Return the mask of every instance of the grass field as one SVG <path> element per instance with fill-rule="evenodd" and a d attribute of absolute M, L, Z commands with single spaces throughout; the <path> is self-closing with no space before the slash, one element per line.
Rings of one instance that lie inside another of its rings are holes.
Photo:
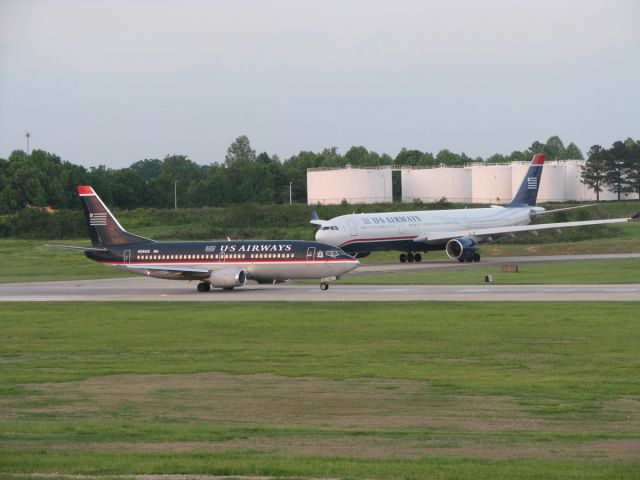
<path fill-rule="evenodd" d="M 640 474 L 640 336 L 639 303 L 387 303 L 371 305 L 360 303 L 164 304 L 110 303 L 1 304 L 0 318 L 0 477 L 25 478 L 22 474 L 55 473 L 55 479 L 74 474 L 109 476 L 169 473 L 367 478 L 637 478 Z"/>

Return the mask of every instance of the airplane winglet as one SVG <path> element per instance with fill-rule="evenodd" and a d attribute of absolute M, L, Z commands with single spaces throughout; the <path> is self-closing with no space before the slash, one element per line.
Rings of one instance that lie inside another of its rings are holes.
<path fill-rule="evenodd" d="M 328 221 L 319 219 L 318 215 L 316 211 L 313 211 L 311 215 L 311 219 L 309 223 L 312 224 L 322 226 L 326 224 L 327 222 Z"/>

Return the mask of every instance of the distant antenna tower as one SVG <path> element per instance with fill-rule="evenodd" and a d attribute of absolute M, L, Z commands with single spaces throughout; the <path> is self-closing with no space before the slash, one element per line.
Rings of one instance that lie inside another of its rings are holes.
<path fill-rule="evenodd" d="M 27 131 L 25 135 L 26 139 L 27 147 L 27 155 L 31 154 L 30 153 L 30 136 L 31 136 L 30 132 Z"/>

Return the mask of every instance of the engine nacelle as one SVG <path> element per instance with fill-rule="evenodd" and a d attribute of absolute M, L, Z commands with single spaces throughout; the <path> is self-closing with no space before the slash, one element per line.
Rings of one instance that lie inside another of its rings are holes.
<path fill-rule="evenodd" d="M 211 274 L 209 281 L 212 287 L 218 288 L 231 289 L 231 288 L 244 286 L 246 282 L 246 273 L 241 269 L 231 269 L 214 270 Z"/>
<path fill-rule="evenodd" d="M 467 260 L 468 259 L 472 259 L 478 252 L 479 248 L 477 244 L 473 239 L 466 237 L 458 237 L 460 238 L 455 238 L 448 241 L 445 249 L 447 254 L 450 258 Z"/>

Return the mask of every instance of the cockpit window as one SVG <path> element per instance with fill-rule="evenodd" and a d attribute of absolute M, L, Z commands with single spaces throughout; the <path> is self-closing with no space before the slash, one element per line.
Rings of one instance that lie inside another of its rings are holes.
<path fill-rule="evenodd" d="M 323 226 L 322 225 L 321 230 L 339 230 L 337 226 Z"/>
<path fill-rule="evenodd" d="M 334 257 L 334 258 L 339 256 L 339 252 L 336 250 L 329 250 L 325 252 L 326 256 L 330 257 Z"/>

